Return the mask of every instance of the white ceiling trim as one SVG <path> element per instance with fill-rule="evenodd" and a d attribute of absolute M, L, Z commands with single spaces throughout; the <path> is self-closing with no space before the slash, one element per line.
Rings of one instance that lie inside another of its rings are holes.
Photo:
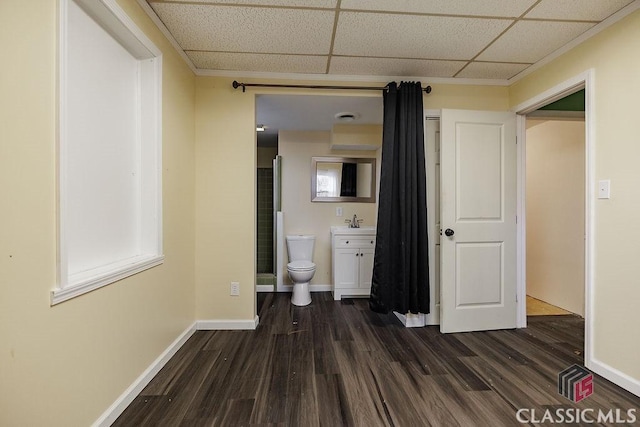
<path fill-rule="evenodd" d="M 383 85 L 390 81 L 420 81 L 424 84 L 485 85 L 488 86 L 509 86 L 509 81 L 505 79 L 482 79 L 460 78 L 452 78 L 417 76 L 385 76 L 351 75 L 315 74 L 281 73 L 246 71 L 214 70 L 210 70 L 198 69 L 195 74 L 199 76 L 222 77 L 227 77 L 237 79 L 248 78 L 311 81 L 344 82 L 384 82 Z"/>
<path fill-rule="evenodd" d="M 197 69 L 191 60 L 180 46 L 173 36 L 163 23 L 155 12 L 148 3 L 144 0 L 137 0 L 137 2 L 163 34 L 167 39 L 173 47 L 182 58 L 193 73 L 197 75 Z"/>
<path fill-rule="evenodd" d="M 548 55 L 508 80 L 508 85 L 514 84 L 526 76 L 536 71 L 577 46 L 616 23 L 640 8 L 640 0 L 636 0 L 585 32 L 559 49 Z"/>

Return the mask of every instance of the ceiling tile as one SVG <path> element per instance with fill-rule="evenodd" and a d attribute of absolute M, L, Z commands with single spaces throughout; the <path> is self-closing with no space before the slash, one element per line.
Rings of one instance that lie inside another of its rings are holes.
<path fill-rule="evenodd" d="M 593 26 L 594 24 L 586 23 L 524 21 L 519 21 L 477 58 L 481 61 L 512 62 L 519 62 L 534 63 L 561 47 Z"/>
<path fill-rule="evenodd" d="M 632 2 L 632 0 L 608 0 L 604 1 L 600 0 L 543 0 L 524 17 L 527 18 L 552 19 L 601 21 Z"/>
<path fill-rule="evenodd" d="M 339 17 L 333 52 L 338 55 L 356 56 L 394 57 L 428 59 L 450 59 L 459 60 L 470 59 L 503 31 L 512 21 L 504 19 L 484 19 L 399 15 L 389 15 L 374 13 L 350 12 L 342 12 Z"/>
<path fill-rule="evenodd" d="M 394 76 L 420 76 L 503 79 L 512 77 L 524 69 L 565 45 L 617 11 L 635 2 L 630 0 L 314 0 L 146 0 L 198 69 L 314 74 Z M 340 9 L 334 35 L 335 8 L 339 5 Z M 331 54 L 330 69 L 326 65 Z M 464 67 L 471 60 L 478 61 Z"/>
<path fill-rule="evenodd" d="M 400 1 L 378 0 L 342 0 L 341 5 L 341 9 L 350 9 L 384 11 L 418 13 L 474 16 L 509 17 L 518 17 L 534 4 L 536 0 L 450 0 L 446 1 L 438 0 L 408 0 Z"/>
<path fill-rule="evenodd" d="M 430 60 L 408 59 L 372 58 L 349 57 L 332 57 L 329 73 L 341 75 L 368 75 L 391 76 L 418 76 L 441 77 L 453 77 L 457 71 L 461 69 L 466 63 L 465 61 L 440 61 Z"/>
<path fill-rule="evenodd" d="M 529 64 L 489 63 L 485 62 L 472 62 L 455 77 L 462 78 L 485 79 L 508 79 L 516 75 L 528 67 L 529 67 Z"/>
<path fill-rule="evenodd" d="M 266 72 L 289 73 L 313 73 L 324 74 L 326 71 L 328 56 L 280 55 L 234 53 L 218 52 L 197 52 L 189 51 L 187 54 L 197 68 L 202 69 L 249 71 Z"/>
<path fill-rule="evenodd" d="M 175 3 L 197 3 L 220 4 L 247 5 L 270 6 L 277 6 L 315 8 L 335 8 L 337 0 L 212 0 L 171 0 Z M 150 0 L 149 3 L 153 3 L 153 0 Z"/>
<path fill-rule="evenodd" d="M 152 7 L 183 49 L 236 52 L 283 53 L 328 54 L 335 13 L 330 11 L 272 8 L 256 8 L 167 3 L 152 3 Z"/>

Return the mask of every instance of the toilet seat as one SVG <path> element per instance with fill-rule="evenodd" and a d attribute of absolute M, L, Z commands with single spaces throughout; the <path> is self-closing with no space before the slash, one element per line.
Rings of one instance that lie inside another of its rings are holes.
<path fill-rule="evenodd" d="M 287 268 L 288 270 L 299 271 L 310 271 L 315 269 L 316 267 L 315 263 L 305 260 L 299 260 L 297 261 L 293 261 L 287 264 Z"/>

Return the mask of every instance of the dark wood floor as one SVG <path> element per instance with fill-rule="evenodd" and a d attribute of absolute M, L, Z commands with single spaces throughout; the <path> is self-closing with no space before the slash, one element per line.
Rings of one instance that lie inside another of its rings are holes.
<path fill-rule="evenodd" d="M 327 426 L 355 425 L 368 426 L 519 426 L 515 414 L 519 408 L 534 408 L 541 416 L 545 409 L 566 408 L 623 409 L 640 408 L 640 399 L 599 377 L 595 379 L 594 394 L 576 405 L 557 393 L 557 374 L 570 365 L 583 363 L 583 320 L 576 316 L 531 316 L 527 329 L 442 335 L 436 327 L 404 328 L 393 315 L 379 315 L 368 310 L 367 300 L 357 299 L 334 302 L 329 293 L 314 293 L 312 305 L 302 308 L 291 306 L 288 294 L 260 294 L 260 324 L 256 331 L 197 331 L 116 421 L 114 426 L 238 426 L 242 425 Z"/>

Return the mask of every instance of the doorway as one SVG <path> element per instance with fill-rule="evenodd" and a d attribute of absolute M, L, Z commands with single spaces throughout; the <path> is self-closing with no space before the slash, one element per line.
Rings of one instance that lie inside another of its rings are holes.
<path fill-rule="evenodd" d="M 526 175 L 526 258 L 527 270 L 526 277 L 527 291 L 526 295 L 527 315 L 561 315 L 576 314 L 584 317 L 584 277 L 585 175 L 585 147 L 584 88 L 526 115 L 526 145 L 525 149 Z"/>
<path fill-rule="evenodd" d="M 377 158 L 379 163 L 379 142 L 365 131 L 381 127 L 383 115 L 382 98 L 377 92 L 367 96 L 323 94 L 294 94 L 280 93 L 256 94 L 256 124 L 264 125 L 264 131 L 258 133 L 258 167 L 269 168 L 274 155 L 273 211 L 275 218 L 273 242 L 276 248 L 272 250 L 275 263 L 272 273 L 265 273 L 257 266 L 257 292 L 291 292 L 293 287 L 287 271 L 288 255 L 285 242 L 287 235 L 306 234 L 316 236 L 312 261 L 317 265 L 310 287 L 311 292 L 327 291 L 332 290 L 331 227 L 344 225 L 346 219 L 355 215 L 365 221 L 363 225 L 375 225 L 377 216 L 377 203 L 364 203 L 360 200 L 314 201 L 311 195 L 311 184 L 316 179 L 310 168 L 313 157 Z M 275 279 L 275 285 L 261 285 L 268 275 Z M 260 159 L 269 146 L 272 150 L 263 163 Z M 260 260 L 260 242 L 256 242 L 257 259 Z M 263 234 L 258 223 L 258 239 Z M 270 249 L 272 245 L 266 244 L 264 249 Z M 379 177 L 379 169 L 375 171 Z"/>
<path fill-rule="evenodd" d="M 527 327 L 526 306 L 527 284 L 527 212 L 526 205 L 527 183 L 526 176 L 527 116 L 541 108 L 567 96 L 584 89 L 584 166 L 582 178 L 584 189 L 583 216 L 584 220 L 583 235 L 583 246 L 584 256 L 582 289 L 584 290 L 584 364 L 588 369 L 593 363 L 592 334 L 593 330 L 591 307 L 593 279 L 593 229 L 594 203 L 593 196 L 594 182 L 593 178 L 594 168 L 594 140 L 592 96 L 593 90 L 593 71 L 586 71 L 555 86 L 522 103 L 514 108 L 518 115 L 518 294 L 518 328 Z"/>

